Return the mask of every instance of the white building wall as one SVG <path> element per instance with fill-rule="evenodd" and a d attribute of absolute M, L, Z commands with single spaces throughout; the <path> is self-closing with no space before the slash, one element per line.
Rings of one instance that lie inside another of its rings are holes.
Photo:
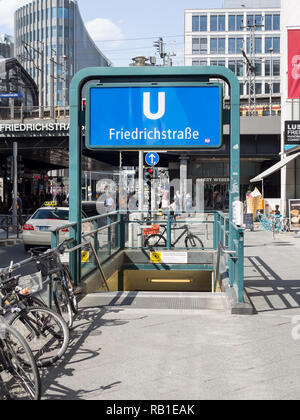
<path fill-rule="evenodd" d="M 243 15 L 243 23 L 245 27 L 247 20 L 247 15 L 262 15 L 264 23 L 266 14 L 280 14 L 280 8 L 276 7 L 252 8 L 240 8 L 212 9 L 190 9 L 185 11 L 185 65 L 189 66 L 193 65 L 193 60 L 206 61 L 207 65 L 211 65 L 211 61 L 220 60 L 224 60 L 227 68 L 230 60 L 243 60 L 242 52 L 233 54 L 229 53 L 228 38 L 235 37 L 243 38 L 243 48 L 246 52 L 247 39 L 249 38 L 249 31 L 245 28 L 241 31 L 229 31 L 228 24 L 228 15 Z M 270 54 L 268 50 L 266 53 L 264 49 L 266 37 L 280 37 L 280 30 L 276 31 L 268 31 L 263 29 L 255 31 L 255 37 L 262 37 L 262 52 L 255 55 L 256 60 L 261 60 L 263 70 L 262 75 L 256 77 L 256 83 L 262 83 L 262 94 L 269 95 L 269 92 L 265 93 L 265 85 L 270 81 L 270 76 L 264 76 L 264 68 L 265 60 L 270 60 Z M 192 15 L 207 15 L 207 32 L 192 32 Z M 196 55 L 192 53 L 192 38 L 195 37 L 207 38 L 207 54 Z M 225 37 L 225 54 L 216 55 L 211 53 L 210 48 L 210 38 Z M 225 15 L 225 31 L 212 32 L 210 26 L 210 19 L 211 15 Z M 247 94 L 245 82 L 247 81 L 246 70 L 246 66 L 244 63 L 244 76 L 239 77 L 240 84 L 244 84 L 243 94 L 247 97 Z M 280 54 L 273 53 L 272 61 L 280 60 Z M 280 82 L 280 76 L 273 76 L 273 83 Z M 278 99 L 281 94 L 278 94 Z M 268 4 L 274 4 L 274 2 Z"/>

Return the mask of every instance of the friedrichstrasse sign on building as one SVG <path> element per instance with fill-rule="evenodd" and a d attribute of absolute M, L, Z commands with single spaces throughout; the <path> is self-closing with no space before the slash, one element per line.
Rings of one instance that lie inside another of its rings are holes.
<path fill-rule="evenodd" d="M 48 132 L 65 131 L 69 131 L 69 123 L 16 123 L 12 124 L 0 124 L 0 133 L 11 132 Z"/>

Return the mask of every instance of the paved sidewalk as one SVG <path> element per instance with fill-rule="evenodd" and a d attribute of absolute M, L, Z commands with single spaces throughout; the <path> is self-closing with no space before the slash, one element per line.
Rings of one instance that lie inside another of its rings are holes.
<path fill-rule="evenodd" d="M 81 313 L 82 319 L 76 322 L 69 351 L 59 365 L 43 371 L 44 399 L 100 400 L 189 399 L 300 399 L 300 340 L 298 340 L 300 319 L 292 316 L 300 316 L 300 238 L 293 238 L 292 234 L 280 234 L 273 241 L 271 232 L 246 232 L 245 273 L 246 289 L 257 311 L 257 315 L 231 315 L 227 312 L 202 310 L 186 310 L 136 309 L 104 307 L 84 307 Z"/>
<path fill-rule="evenodd" d="M 300 237 L 296 238 L 293 233 L 284 233 L 276 234 L 273 240 L 271 232 L 258 230 L 254 232 L 246 232 L 245 237 L 245 282 L 246 290 L 256 310 L 260 313 L 264 312 L 273 313 L 282 313 L 291 315 L 295 313 L 300 315 Z"/>

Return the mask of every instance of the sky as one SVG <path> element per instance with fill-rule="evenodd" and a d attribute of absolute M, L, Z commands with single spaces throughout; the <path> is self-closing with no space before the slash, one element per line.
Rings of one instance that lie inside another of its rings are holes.
<path fill-rule="evenodd" d="M 223 0 L 108 0 L 77 0 L 81 15 L 91 36 L 101 50 L 114 66 L 128 66 L 133 57 L 141 55 L 148 57 L 156 55 L 159 64 L 160 60 L 152 43 L 160 37 L 164 39 L 166 53 L 177 54 L 173 58 L 174 65 L 183 65 L 184 43 L 184 9 L 221 7 Z M 0 34 L 6 33 L 13 36 L 13 13 L 17 8 L 26 4 L 29 0 L 0 0 Z"/>

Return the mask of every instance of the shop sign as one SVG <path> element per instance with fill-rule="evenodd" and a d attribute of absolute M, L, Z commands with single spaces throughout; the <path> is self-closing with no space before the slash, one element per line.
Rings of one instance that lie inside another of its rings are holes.
<path fill-rule="evenodd" d="M 209 178 L 200 178 L 200 182 L 201 181 L 208 183 L 229 183 L 230 181 L 230 179 L 228 178 L 220 178 L 222 177 L 218 178 L 211 177 Z"/>
<path fill-rule="evenodd" d="M 288 145 L 299 145 L 300 143 L 300 121 L 285 121 L 285 144 Z"/>
<path fill-rule="evenodd" d="M 290 230 L 293 231 L 299 231 L 300 229 L 300 199 L 292 199 L 294 200 L 289 200 L 289 208 L 290 226 Z"/>
<path fill-rule="evenodd" d="M 293 29 L 288 31 L 288 99 L 300 99 L 300 29 Z"/>

